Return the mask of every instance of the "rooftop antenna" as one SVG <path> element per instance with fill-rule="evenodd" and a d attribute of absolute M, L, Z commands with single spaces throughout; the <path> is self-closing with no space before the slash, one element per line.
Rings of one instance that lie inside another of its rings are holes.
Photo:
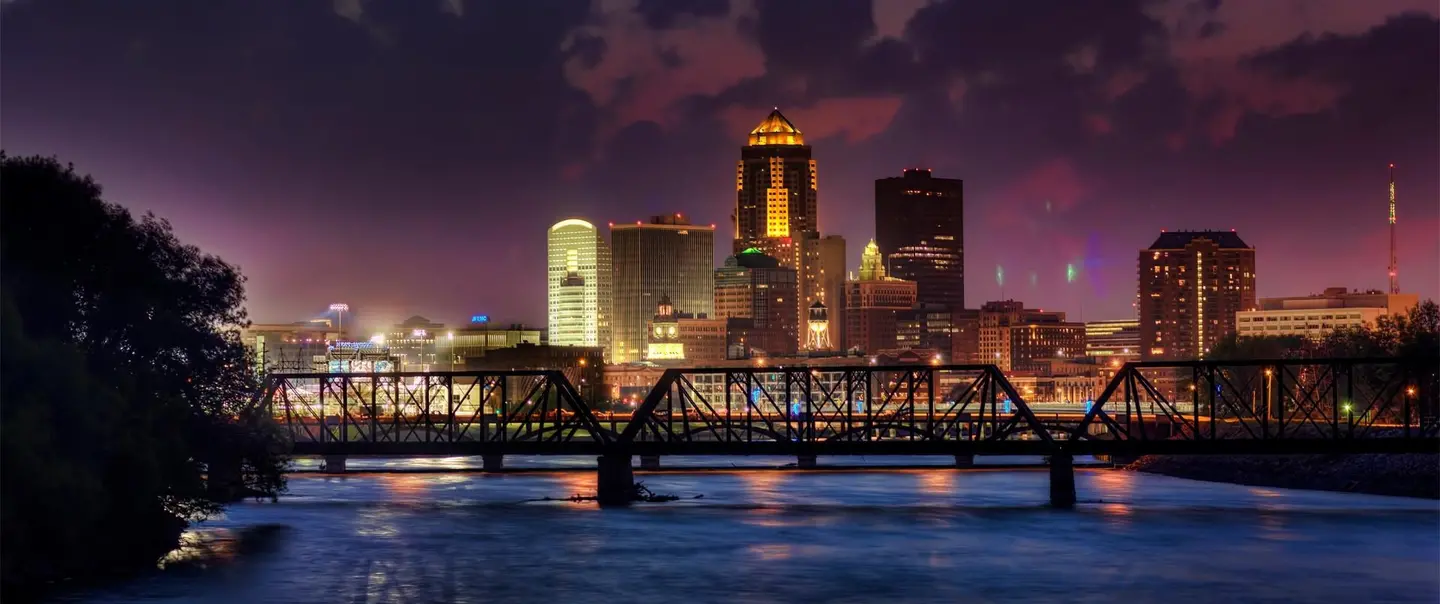
<path fill-rule="evenodd" d="M 1389 166 L 1390 174 L 1388 191 L 1389 203 L 1389 235 L 1390 251 L 1388 272 L 1389 282 L 1389 294 L 1399 294 L 1398 277 L 1398 262 L 1396 248 L 1396 237 L 1395 233 L 1396 223 L 1396 200 L 1394 170 L 1395 166 L 1392 162 Z"/>

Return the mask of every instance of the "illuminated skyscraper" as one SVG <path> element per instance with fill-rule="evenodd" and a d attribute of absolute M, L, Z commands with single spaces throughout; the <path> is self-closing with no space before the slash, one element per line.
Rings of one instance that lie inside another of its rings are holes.
<path fill-rule="evenodd" d="M 900 176 L 875 180 L 875 211 L 876 237 L 880 252 L 887 258 L 891 276 L 917 282 L 918 302 L 924 304 L 939 304 L 958 310 L 964 308 L 963 223 L 963 181 L 958 179 L 934 178 L 929 169 L 906 169 Z"/>
<path fill-rule="evenodd" d="M 733 252 L 738 254 L 748 249 L 756 249 L 779 260 L 781 266 L 795 270 L 797 274 L 799 293 L 794 302 L 797 324 L 803 325 L 808 319 L 808 305 L 820 298 L 818 257 L 820 253 L 818 231 L 816 162 L 812 159 L 811 147 L 805 144 L 802 132 L 776 109 L 751 131 L 737 166 L 737 200 L 733 217 L 735 229 Z"/>
<path fill-rule="evenodd" d="M 1143 360 L 1162 359 L 1190 360 L 1203 358 L 1223 338 L 1236 332 L 1237 312 L 1256 309 L 1255 270 L 1255 251 L 1232 231 L 1163 232 L 1150 247 L 1139 252 L 1138 267 L 1139 278 L 1138 299 L 1141 356 Z"/>
<path fill-rule="evenodd" d="M 548 330 L 550 345 L 600 347 L 608 351 L 611 344 L 612 271 L 610 249 L 592 223 L 577 219 L 566 219 L 550 227 L 548 235 Z"/>
<path fill-rule="evenodd" d="M 641 362 L 647 349 L 647 326 L 652 320 L 662 296 L 668 296 L 677 312 L 708 316 L 714 312 L 714 227 L 710 225 L 693 225 L 678 215 L 652 217 L 649 223 L 611 224 L 611 246 L 614 256 L 614 347 L 611 363 Z"/>

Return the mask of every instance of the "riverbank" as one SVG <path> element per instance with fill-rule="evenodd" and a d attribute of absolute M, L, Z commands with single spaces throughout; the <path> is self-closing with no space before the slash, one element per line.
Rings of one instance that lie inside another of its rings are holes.
<path fill-rule="evenodd" d="M 1145 456 L 1126 466 L 1126 470 L 1190 479 L 1246 485 L 1440 499 L 1440 454 L 1367 454 L 1360 455 L 1220 456 Z"/>

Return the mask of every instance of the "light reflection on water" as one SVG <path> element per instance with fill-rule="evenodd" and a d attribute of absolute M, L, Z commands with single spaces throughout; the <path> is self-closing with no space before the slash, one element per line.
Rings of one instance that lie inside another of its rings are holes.
<path fill-rule="evenodd" d="M 74 597 L 87 602 L 634 602 L 958 601 L 1433 602 L 1440 598 L 1440 512 L 1435 501 L 1245 487 L 1100 470 L 1077 472 L 1080 506 L 1072 512 L 1045 508 L 1049 477 L 1042 471 L 966 471 L 938 470 L 875 472 L 747 471 L 636 475 L 656 492 L 705 497 L 615 510 L 584 504 L 532 501 L 594 491 L 594 473 L 352 475 L 291 477 L 291 494 L 277 503 L 243 503 L 196 532 L 197 538 L 229 542 L 204 570 L 174 571 Z M 289 526 L 258 551 L 243 546 L 255 526 Z"/>

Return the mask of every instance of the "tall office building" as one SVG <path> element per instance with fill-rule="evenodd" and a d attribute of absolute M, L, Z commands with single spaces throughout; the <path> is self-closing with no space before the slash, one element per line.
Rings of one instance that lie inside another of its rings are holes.
<path fill-rule="evenodd" d="M 612 267 L 610 249 L 593 224 L 579 219 L 566 219 L 550 227 L 548 235 L 548 336 L 550 345 L 599 347 L 608 351 L 611 344 Z"/>
<path fill-rule="evenodd" d="M 833 349 L 841 349 L 845 341 L 845 327 L 844 310 L 846 306 L 844 297 L 846 278 L 846 245 L 843 237 L 836 235 L 830 235 L 818 239 L 818 301 L 824 304 L 830 319 L 829 338 Z M 811 306 L 817 300 L 811 300 Z"/>
<path fill-rule="evenodd" d="M 692 225 L 682 215 L 652 217 L 649 223 L 611 224 L 611 246 L 614 270 L 614 344 L 611 363 L 641 362 L 647 347 L 647 327 L 662 296 L 668 296 L 677 312 L 708 315 L 714 312 L 713 225 Z"/>
<path fill-rule="evenodd" d="M 715 316 L 727 320 L 727 337 L 743 350 L 742 356 L 759 349 L 772 356 L 794 354 L 798 351 L 800 326 L 793 309 L 798 292 L 795 270 L 782 266 L 778 260 L 752 248 L 727 258 L 722 266 L 714 271 Z"/>
<path fill-rule="evenodd" d="M 1138 267 L 1138 298 L 1141 359 L 1168 359 L 1187 360 L 1203 358 L 1223 337 L 1236 333 L 1236 313 L 1256 308 L 1255 273 L 1255 251 L 1232 231 L 1163 231 L 1150 247 L 1139 252 Z"/>
<path fill-rule="evenodd" d="M 956 309 L 964 309 L 963 200 L 963 181 L 958 179 L 934 178 L 930 169 L 905 169 L 901 176 L 875 180 L 875 218 L 877 243 L 880 251 L 888 260 L 889 274 L 894 277 L 917 282 L 918 302 L 924 304 L 937 304 Z"/>
<path fill-rule="evenodd" d="M 805 324 L 809 305 L 820 298 L 818 258 L 819 254 L 816 163 L 801 131 L 776 109 L 751 131 L 737 166 L 737 198 L 733 218 L 735 229 L 733 252 L 737 254 L 752 248 L 779 260 L 780 265 L 797 271 L 799 294 L 794 302 L 797 324 Z M 797 343 L 804 344 L 802 332 Z"/>

